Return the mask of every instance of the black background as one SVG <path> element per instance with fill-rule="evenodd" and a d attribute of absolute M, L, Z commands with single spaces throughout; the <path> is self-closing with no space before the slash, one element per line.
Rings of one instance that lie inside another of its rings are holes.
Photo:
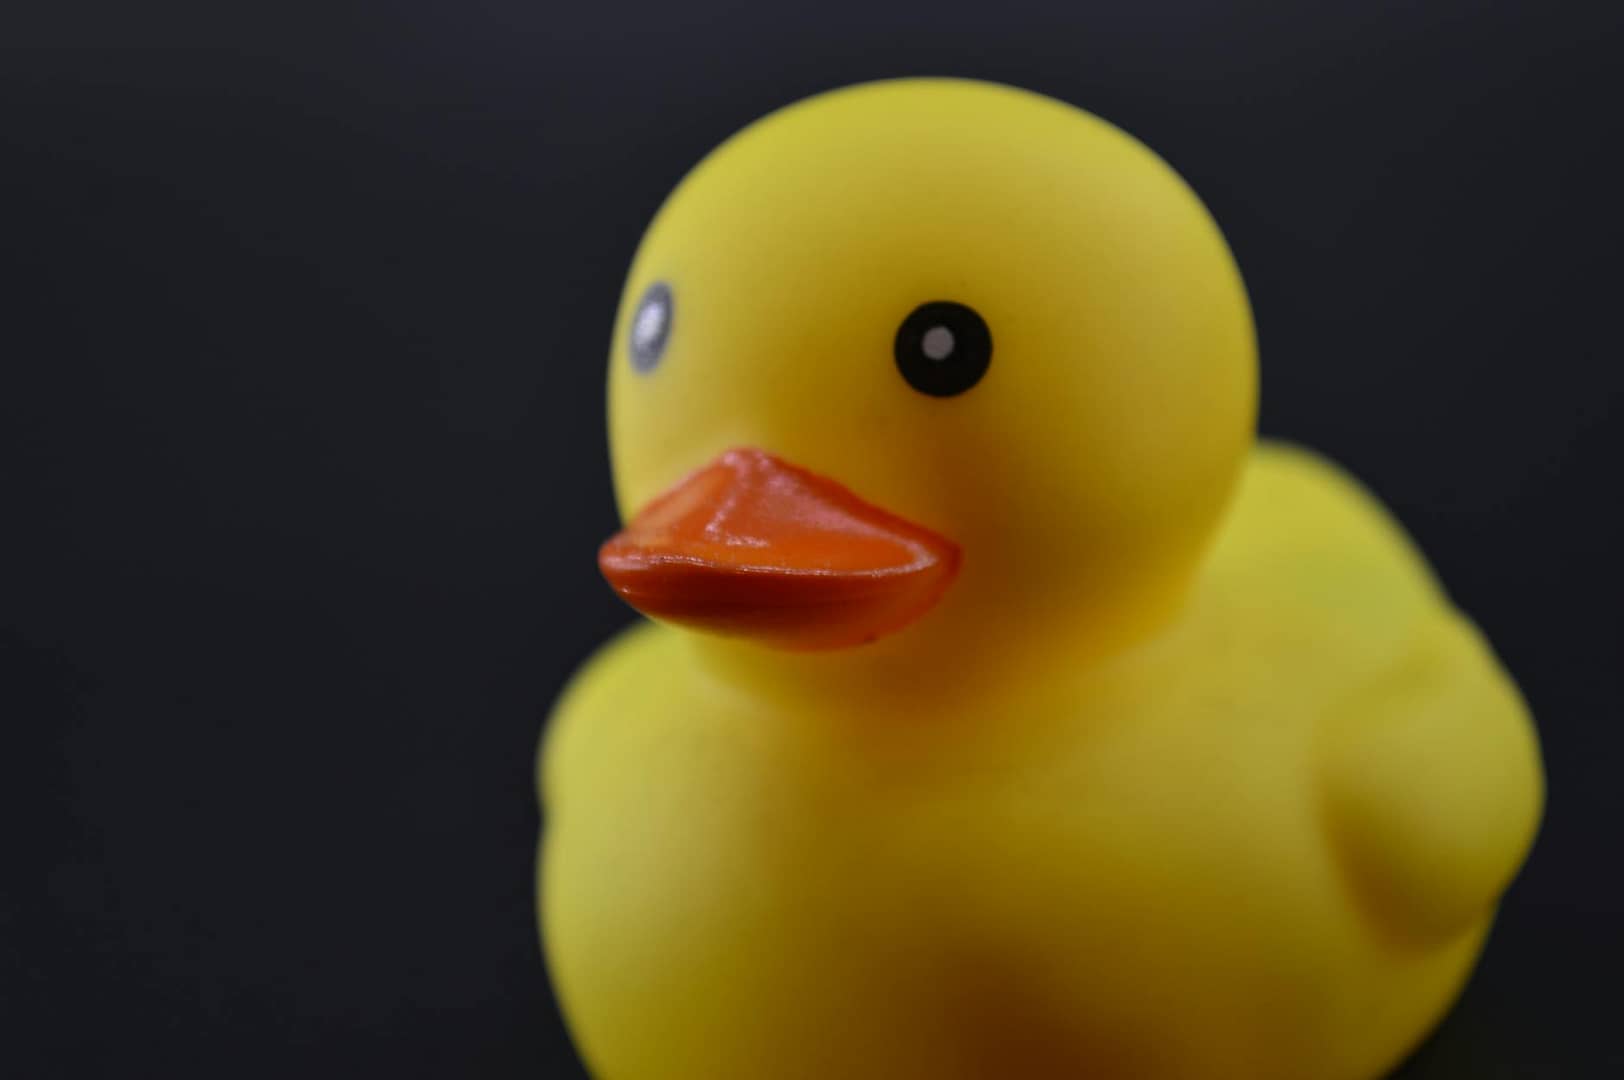
<path fill-rule="evenodd" d="M 771 107 L 839 83 L 895 74 L 964 74 L 1015 82 L 1089 107 L 1146 139 L 1190 179 L 1226 229 L 1253 291 L 1264 361 L 1263 428 L 1328 450 L 1376 488 L 1414 532 L 1460 603 L 1485 627 L 1531 699 L 1545 740 L 1551 789 L 1546 827 L 1465 999 L 1405 1078 L 1619 1076 L 1620 854 L 1620 419 L 1617 6 L 1478 3 L 825 4 L 815 10 L 746 2 L 589 6 L 411 0 L 370 12 L 211 5 L 161 18 L 148 4 L 0 16 L 0 417 L 5 443 L 0 531 L 0 760 L 6 773 L 0 903 L 0 1071 L 14 1076 L 578 1076 L 549 993 L 532 922 L 533 752 L 546 707 L 571 668 L 626 618 L 593 571 L 594 545 L 614 527 L 601 422 L 604 353 L 621 278 L 643 224 L 681 173 L 715 142 Z"/>

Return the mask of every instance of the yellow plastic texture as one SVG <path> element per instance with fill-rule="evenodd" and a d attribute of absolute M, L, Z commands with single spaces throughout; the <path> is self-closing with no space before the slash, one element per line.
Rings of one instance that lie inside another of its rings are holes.
<path fill-rule="evenodd" d="M 1250 310 L 1228 246 L 1195 194 L 1146 147 L 1090 114 L 1020 90 L 957 80 L 903 80 L 843 89 L 779 111 L 726 142 L 685 179 L 656 217 L 632 265 L 610 358 L 610 425 L 617 493 L 625 517 L 728 446 L 762 446 L 963 545 L 963 572 L 938 607 L 908 629 L 864 648 L 801 655 L 644 623 L 587 663 L 555 709 L 540 766 L 546 821 L 538 881 L 545 948 L 567 1020 L 600 1080 L 951 1080 L 974 1077 L 1367 1080 L 1388 1070 L 1444 1012 L 1477 957 L 1497 902 L 1533 840 L 1544 793 L 1537 743 L 1523 702 L 1484 641 L 1450 605 L 1395 522 L 1336 467 L 1297 449 L 1254 442 L 1256 366 Z M 992 330 L 994 357 L 980 385 L 952 399 L 916 393 L 890 355 L 898 322 L 931 299 L 971 304 Z M 653 281 L 667 282 L 674 300 L 670 340 L 657 368 L 641 374 L 626 359 L 631 308 Z"/>

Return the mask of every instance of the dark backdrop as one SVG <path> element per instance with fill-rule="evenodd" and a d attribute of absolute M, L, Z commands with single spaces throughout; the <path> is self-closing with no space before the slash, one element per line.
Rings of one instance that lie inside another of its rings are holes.
<path fill-rule="evenodd" d="M 0 759 L 7 774 L 0 878 L 0 1073 L 22 1076 L 524 1077 L 578 1074 L 538 956 L 532 913 L 532 756 L 546 707 L 571 668 L 627 618 L 594 573 L 593 547 L 614 526 L 604 451 L 601 371 L 620 279 L 644 222 L 688 165 L 741 124 L 786 101 L 847 81 L 906 73 L 959 73 L 1019 83 L 1091 108 L 1148 140 L 1194 183 L 1227 231 L 1248 279 L 1261 329 L 1264 430 L 1308 441 L 1344 461 L 1395 507 L 1527 690 L 1545 738 L 1551 790 L 1547 825 L 1462 1005 L 1404 1075 L 1409 1078 L 1618 1076 L 1621 940 L 1619 470 L 1618 7 L 1533 3 L 836 4 L 778 9 L 770 3 L 547 4 L 412 0 L 360 14 L 220 4 L 161 19 L 148 4 L 0 16 L 0 418 L 5 442 L 0 511 Z"/>

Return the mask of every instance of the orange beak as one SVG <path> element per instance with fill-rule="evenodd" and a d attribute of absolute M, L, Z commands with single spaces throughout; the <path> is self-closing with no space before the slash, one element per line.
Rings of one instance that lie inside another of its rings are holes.
<path fill-rule="evenodd" d="M 615 591 L 632 606 L 651 616 L 711 632 L 750 637 L 783 649 L 830 649 L 865 643 L 909 625 L 933 606 L 956 575 L 960 560 L 959 546 L 936 533 L 865 502 L 835 482 L 754 448 L 730 449 L 652 501 L 599 550 L 599 568 Z"/>

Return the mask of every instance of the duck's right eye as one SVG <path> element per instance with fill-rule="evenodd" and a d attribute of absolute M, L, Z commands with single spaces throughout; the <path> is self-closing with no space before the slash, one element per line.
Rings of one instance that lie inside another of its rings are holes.
<path fill-rule="evenodd" d="M 670 336 L 674 312 L 672 293 L 667 283 L 657 281 L 647 288 L 635 308 L 628 334 L 630 357 L 633 368 L 640 373 L 649 373 L 659 364 Z"/>

